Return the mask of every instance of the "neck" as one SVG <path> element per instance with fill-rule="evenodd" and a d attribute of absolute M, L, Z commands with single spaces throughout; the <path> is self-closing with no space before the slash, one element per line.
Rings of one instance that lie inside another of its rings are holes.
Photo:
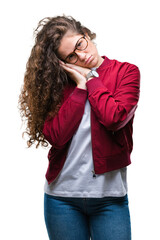
<path fill-rule="evenodd" d="M 100 55 L 99 58 L 96 68 L 97 66 L 97 68 L 103 63 L 104 59 L 104 57 L 103 59 Z"/>

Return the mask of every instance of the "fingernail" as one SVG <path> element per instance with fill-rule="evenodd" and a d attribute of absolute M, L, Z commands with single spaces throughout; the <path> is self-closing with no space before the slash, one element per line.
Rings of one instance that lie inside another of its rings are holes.
<path fill-rule="evenodd" d="M 59 59 L 60 64 L 64 65 L 64 62 L 60 60 Z"/>

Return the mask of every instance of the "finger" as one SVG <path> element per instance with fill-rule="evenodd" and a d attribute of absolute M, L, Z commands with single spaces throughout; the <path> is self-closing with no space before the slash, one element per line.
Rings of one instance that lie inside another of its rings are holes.
<path fill-rule="evenodd" d="M 68 63 L 64 64 L 67 65 L 69 67 L 75 67 L 75 65 L 73 64 Z"/>
<path fill-rule="evenodd" d="M 70 68 L 70 66 L 62 61 L 60 59 L 59 62 L 62 67 L 66 67 Z"/>
<path fill-rule="evenodd" d="M 65 63 L 65 67 L 66 65 L 67 67 L 72 69 L 77 70 L 78 66 L 74 65 L 75 64 Z"/>
<path fill-rule="evenodd" d="M 61 64 L 62 68 L 66 71 L 71 73 L 71 72 L 75 71 L 73 69 L 69 67 L 64 64 Z"/>
<path fill-rule="evenodd" d="M 66 64 L 62 61 L 60 60 L 59 60 L 59 63 L 62 65 Z"/>

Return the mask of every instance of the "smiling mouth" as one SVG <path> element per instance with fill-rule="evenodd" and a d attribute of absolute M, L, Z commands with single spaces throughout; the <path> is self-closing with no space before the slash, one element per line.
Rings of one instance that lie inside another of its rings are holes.
<path fill-rule="evenodd" d="M 91 61 L 92 57 L 92 55 L 86 60 L 85 64 L 89 63 Z"/>

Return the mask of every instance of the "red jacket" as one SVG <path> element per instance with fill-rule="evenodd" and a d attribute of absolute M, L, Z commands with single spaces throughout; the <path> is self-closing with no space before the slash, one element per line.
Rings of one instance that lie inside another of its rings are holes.
<path fill-rule="evenodd" d="M 89 80 L 86 85 L 87 86 L 87 90 L 77 88 L 74 84 L 66 88 L 64 92 L 64 100 L 58 113 L 55 117 L 45 121 L 43 131 L 44 136 L 52 146 L 48 154 L 49 164 L 46 176 L 48 183 L 51 183 L 58 175 L 63 167 L 71 140 L 81 121 L 84 111 L 86 99 L 88 98 L 91 106 L 91 133 L 94 169 L 96 174 L 100 174 L 122 168 L 130 164 L 131 163 L 130 156 L 133 147 L 132 134 L 132 126 L 134 115 L 139 97 L 140 77 L 139 69 L 135 65 L 124 62 L 123 63 L 116 60 L 111 60 L 104 56 L 104 61 L 97 70 L 99 77 Z"/>

